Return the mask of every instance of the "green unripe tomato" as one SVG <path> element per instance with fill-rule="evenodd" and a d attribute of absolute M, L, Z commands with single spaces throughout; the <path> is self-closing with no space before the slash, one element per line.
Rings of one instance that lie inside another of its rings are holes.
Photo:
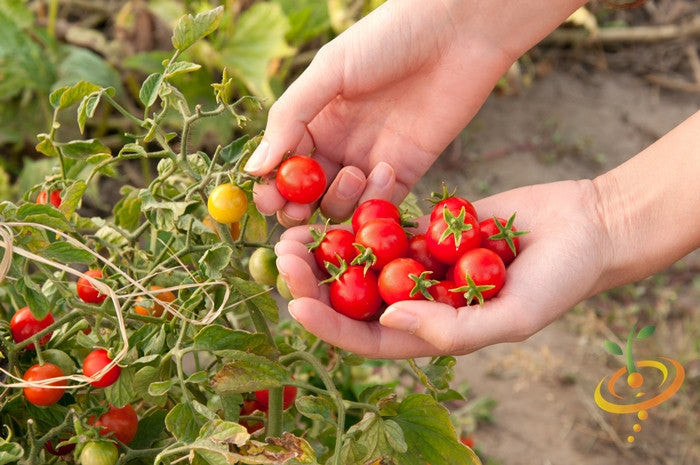
<path fill-rule="evenodd" d="M 85 445 L 80 454 L 80 465 L 115 465 L 118 459 L 118 453 L 117 446 L 112 441 L 91 441 Z"/>
<path fill-rule="evenodd" d="M 249 272 L 254 281 L 260 284 L 271 286 L 275 286 L 277 282 L 278 271 L 276 265 L 276 255 L 272 249 L 265 247 L 258 247 L 253 253 L 250 258 L 249 265 Z"/>
<path fill-rule="evenodd" d="M 281 274 L 278 274 L 276 281 L 276 288 L 281 297 L 288 301 L 293 299 L 293 295 L 292 295 L 286 282 L 283 278 Z"/>

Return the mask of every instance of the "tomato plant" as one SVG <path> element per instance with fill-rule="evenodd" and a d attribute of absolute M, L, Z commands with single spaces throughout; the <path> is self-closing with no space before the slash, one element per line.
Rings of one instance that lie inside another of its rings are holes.
<path fill-rule="evenodd" d="M 292 202 L 303 204 L 307 204 L 315 202 L 321 198 L 326 188 L 326 177 L 322 167 L 316 160 L 310 157 L 299 155 L 295 155 L 284 160 L 279 166 L 275 177 L 277 189 L 284 198 Z"/>
<path fill-rule="evenodd" d="M 103 414 L 94 421 L 90 423 L 97 427 L 102 436 L 113 437 L 126 445 L 130 444 L 136 435 L 138 427 L 138 416 L 134 408 L 129 403 L 122 407 L 110 406 L 108 411 Z"/>
<path fill-rule="evenodd" d="M 134 312 L 140 315 L 147 316 L 152 316 L 158 318 L 163 314 L 165 308 L 160 301 L 170 304 L 176 300 L 176 297 L 174 293 L 170 291 L 158 292 L 165 288 L 157 285 L 153 285 L 148 289 L 155 294 L 155 298 L 150 306 L 135 304 L 134 307 Z M 143 298 L 139 295 L 135 302 L 143 302 Z"/>
<path fill-rule="evenodd" d="M 88 354 L 83 361 L 83 374 L 90 378 L 94 377 L 114 360 L 110 358 L 106 349 L 96 349 Z M 119 365 L 115 365 L 109 369 L 91 382 L 93 386 L 102 388 L 110 386 L 117 381 L 121 373 L 121 368 Z"/>
<path fill-rule="evenodd" d="M 15 343 L 19 343 L 28 339 L 36 334 L 52 325 L 54 322 L 53 314 L 49 313 L 41 320 L 37 320 L 27 305 L 17 311 L 12 317 L 10 321 L 10 327 L 13 339 Z M 45 345 L 51 338 L 52 332 L 48 332 L 39 339 L 39 345 Z M 24 346 L 30 350 L 35 350 L 34 342 Z"/>
<path fill-rule="evenodd" d="M 288 385 L 283 387 L 283 409 L 286 410 L 292 406 L 297 396 L 297 387 Z M 259 390 L 254 392 L 255 399 L 259 410 L 266 412 L 269 410 L 269 390 Z"/>
<path fill-rule="evenodd" d="M 246 194 L 239 186 L 229 183 L 224 183 L 215 187 L 209 195 L 207 202 L 207 206 L 209 214 L 213 219 L 220 223 L 227 224 L 235 223 L 242 218 L 246 211 L 248 202 Z"/>
<path fill-rule="evenodd" d="M 80 454 L 80 465 L 116 465 L 118 458 L 118 451 L 116 446 L 114 443 L 106 441 L 89 441 L 83 448 Z"/>
<path fill-rule="evenodd" d="M 87 303 L 100 304 L 107 298 L 107 294 L 101 294 L 92 284 L 87 277 L 98 279 L 103 278 L 103 274 L 101 270 L 97 269 L 92 269 L 86 271 L 78 280 L 76 286 L 76 291 L 80 299 Z"/>
<path fill-rule="evenodd" d="M 64 372 L 57 366 L 50 363 L 46 363 L 42 365 L 37 364 L 30 367 L 23 375 L 23 380 L 31 384 L 23 389 L 25 398 L 32 404 L 40 406 L 48 406 L 54 404 L 59 401 L 65 392 L 64 386 L 66 386 L 65 380 L 57 380 L 48 384 L 46 381 L 55 378 L 64 377 Z M 31 383 L 38 383 L 32 386 Z"/>

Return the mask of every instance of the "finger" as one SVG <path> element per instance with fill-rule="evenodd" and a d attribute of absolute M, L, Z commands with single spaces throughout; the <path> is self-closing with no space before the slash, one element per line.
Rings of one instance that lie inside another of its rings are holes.
<path fill-rule="evenodd" d="M 328 302 L 327 286 L 319 286 L 318 280 L 313 271 L 309 263 L 301 257 L 293 254 L 289 254 L 279 256 L 276 263 L 279 271 L 288 286 L 290 291 L 295 298 L 300 298 L 304 297 L 314 299 L 325 302 Z"/>
<path fill-rule="evenodd" d="M 282 209 L 277 212 L 277 218 L 280 224 L 286 227 L 291 227 L 306 224 L 310 218 L 313 212 L 312 204 L 302 204 L 291 202 L 287 202 Z"/>
<path fill-rule="evenodd" d="M 253 199 L 260 213 L 267 215 L 271 215 L 283 208 L 287 200 L 281 196 L 274 183 L 274 180 L 269 180 L 266 182 L 256 183 L 253 188 Z"/>
<path fill-rule="evenodd" d="M 359 168 L 352 166 L 347 166 L 340 170 L 330 185 L 320 204 L 321 210 L 325 216 L 335 222 L 341 222 L 350 217 L 364 190 L 367 184 L 367 180 L 364 173 Z"/>
<path fill-rule="evenodd" d="M 298 226 L 287 229 L 280 235 L 280 240 L 288 240 L 293 241 L 300 242 L 305 244 L 311 242 L 313 239 L 310 229 L 313 228 L 319 231 L 323 231 L 324 226 L 319 224 L 318 225 L 314 225 Z"/>
<path fill-rule="evenodd" d="M 293 82 L 276 102 L 271 106 L 263 139 L 246 164 L 244 169 L 250 173 L 257 176 L 267 174 L 278 165 L 286 152 L 295 150 L 304 140 L 308 141 L 309 137 L 306 126 L 342 89 L 342 74 L 339 69 L 343 62 L 341 49 L 333 46 L 326 46 L 319 51 L 305 71 Z"/>
<path fill-rule="evenodd" d="M 309 331 L 330 344 L 368 358 L 402 359 L 436 354 L 437 349 L 425 341 L 406 332 L 380 326 L 377 322 L 366 322 L 351 319 L 338 313 L 326 304 L 316 299 L 303 297 L 289 301 L 289 313 Z"/>
<path fill-rule="evenodd" d="M 324 279 L 326 276 L 319 268 L 312 253 L 305 244 L 307 243 L 291 240 L 287 240 L 281 239 L 274 247 L 275 254 L 277 255 L 278 259 L 289 255 L 297 257 L 303 260 L 313 272 L 317 279 L 317 280 Z M 283 265 L 287 263 L 284 261 Z"/>
<path fill-rule="evenodd" d="M 371 199 L 382 199 L 391 201 L 396 182 L 396 178 L 394 170 L 388 163 L 383 162 L 379 162 L 371 171 L 367 179 L 367 184 L 364 191 L 361 196 L 359 202 Z"/>

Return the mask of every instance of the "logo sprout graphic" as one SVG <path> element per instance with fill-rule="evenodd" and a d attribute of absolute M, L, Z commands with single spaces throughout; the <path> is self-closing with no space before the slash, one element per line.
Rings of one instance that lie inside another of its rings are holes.
<path fill-rule="evenodd" d="M 626 344 L 625 353 L 617 343 L 607 340 L 604 344 L 607 350 L 614 355 L 624 355 L 626 366 L 614 373 L 606 383 L 607 376 L 602 379 L 597 386 L 594 395 L 595 402 L 603 410 L 617 414 L 636 413 L 639 420 L 644 422 L 648 417 L 647 410 L 660 404 L 667 400 L 677 392 L 683 382 L 685 373 L 681 364 L 671 358 L 661 357 L 656 360 L 644 360 L 635 362 L 633 354 L 633 341 L 640 339 L 646 339 L 654 333 L 655 326 L 647 326 L 636 332 L 636 324 L 630 332 Z M 625 375 L 626 383 L 632 394 L 632 399 L 627 399 L 616 392 L 617 381 Z M 652 379 L 655 371 L 661 374 L 661 381 L 656 385 L 648 386 L 655 383 L 647 382 L 646 376 Z M 639 433 L 642 428 L 640 423 L 635 423 L 633 427 L 634 432 Z M 631 444 L 636 439 L 630 434 L 627 439 Z M 606 393 L 601 389 L 605 385 Z M 605 398 L 611 396 L 612 401 Z"/>

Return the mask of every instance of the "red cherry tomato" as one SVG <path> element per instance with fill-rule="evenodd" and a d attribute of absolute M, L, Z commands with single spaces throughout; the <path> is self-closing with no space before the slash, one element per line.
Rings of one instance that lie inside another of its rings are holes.
<path fill-rule="evenodd" d="M 525 234 L 525 231 L 518 231 L 513 225 L 514 215 L 507 220 L 500 218 L 494 217 L 486 219 L 480 222 L 481 246 L 482 247 L 492 250 L 500 256 L 506 266 L 512 262 L 520 249 L 520 245 L 519 236 Z"/>
<path fill-rule="evenodd" d="M 360 227 L 356 234 L 355 238 L 356 242 L 365 248 L 371 249 L 377 261 L 371 266 L 372 269 L 379 270 L 391 261 L 397 258 L 405 257 L 408 249 L 408 239 L 401 225 L 393 220 L 385 218 L 377 218 L 369 221 Z"/>
<path fill-rule="evenodd" d="M 92 378 L 93 377 L 112 361 L 105 349 L 97 349 L 88 354 L 83 363 L 83 374 L 88 377 Z M 105 388 L 115 383 L 121 374 L 121 367 L 115 365 L 99 378 L 91 382 L 92 386 Z"/>
<path fill-rule="evenodd" d="M 50 204 L 57 208 L 60 206 L 62 201 L 61 196 L 62 191 L 59 189 L 53 191 L 49 194 L 44 190 L 40 191 L 37 197 L 36 202 L 38 204 L 46 204 L 50 202 Z"/>
<path fill-rule="evenodd" d="M 429 287 L 428 291 L 435 301 L 447 304 L 455 308 L 463 307 L 467 305 L 466 300 L 461 292 L 455 292 L 451 291 L 458 286 L 452 281 L 445 280 Z"/>
<path fill-rule="evenodd" d="M 18 343 L 30 338 L 34 335 L 48 327 L 55 322 L 51 312 L 45 318 L 41 320 L 36 319 L 27 305 L 17 311 L 11 319 L 10 324 L 11 331 L 14 342 Z M 40 338 L 39 345 L 45 345 L 51 338 L 53 332 L 50 332 Z M 30 350 L 35 350 L 35 344 L 31 343 L 24 347 Z"/>
<path fill-rule="evenodd" d="M 424 266 L 414 259 L 404 257 L 393 260 L 384 266 L 379 275 L 378 281 L 379 287 L 379 292 L 383 300 L 389 305 L 399 301 L 408 300 L 423 300 L 427 298 L 420 290 L 422 285 L 425 290 L 431 285 L 424 274 L 426 270 Z"/>
<path fill-rule="evenodd" d="M 433 279 L 439 280 L 445 278 L 447 272 L 448 266 L 435 258 L 429 251 L 427 241 L 425 234 L 419 234 L 409 238 L 407 257 L 412 258 L 422 264 L 427 270 L 433 273 L 429 276 Z"/>
<path fill-rule="evenodd" d="M 479 224 L 476 218 L 469 214 L 465 213 L 462 221 L 460 216 L 454 217 L 447 214 L 448 219 L 442 218 L 438 218 L 430 223 L 426 232 L 426 239 L 429 251 L 438 260 L 447 264 L 454 264 L 457 260 L 465 251 L 478 247 L 481 239 L 480 237 Z"/>
<path fill-rule="evenodd" d="M 496 295 L 504 285 L 506 276 L 506 271 L 504 263 L 496 253 L 488 249 L 482 248 L 475 248 L 464 253 L 459 259 L 455 265 L 454 279 L 458 288 L 463 288 L 465 298 L 470 305 L 474 299 L 478 300 L 480 304 Z"/>
<path fill-rule="evenodd" d="M 66 380 L 58 380 L 47 385 L 32 387 L 24 387 L 23 392 L 26 399 L 31 403 L 40 406 L 47 406 L 58 402 L 65 392 Z M 37 382 L 65 376 L 64 372 L 56 365 L 50 363 L 46 363 L 42 365 L 36 364 L 29 368 L 24 374 L 23 379 L 27 382 Z"/>
<path fill-rule="evenodd" d="M 263 421 L 240 419 L 239 424 L 245 427 L 248 433 L 252 434 L 264 427 Z M 260 411 L 257 401 L 253 400 L 244 400 L 240 413 L 241 416 L 248 416 L 252 414 L 256 411 Z"/>
<path fill-rule="evenodd" d="M 292 202 L 303 204 L 313 203 L 321 198 L 326 188 L 326 177 L 322 168 L 318 162 L 312 158 L 306 156 L 296 155 L 283 161 L 279 167 L 276 176 L 276 186 L 281 195 L 286 199 Z"/>
<path fill-rule="evenodd" d="M 52 441 L 46 441 L 44 445 L 45 448 L 48 453 L 55 456 L 63 456 L 72 453 L 75 449 L 76 445 L 72 443 L 56 447 L 60 443 L 65 441 L 69 438 L 59 438 Z"/>
<path fill-rule="evenodd" d="M 358 320 L 368 320 L 375 316 L 381 307 L 382 301 L 379 293 L 376 273 L 369 269 L 365 274 L 364 266 L 352 265 L 335 280 L 330 283 L 329 294 L 331 305 L 336 311 L 350 318 Z"/>
<path fill-rule="evenodd" d="M 100 294 L 98 290 L 91 284 L 87 278 L 82 276 L 77 280 L 76 291 L 81 300 L 87 303 L 101 304 L 106 299 L 107 295 L 105 294 Z M 93 278 L 99 279 L 103 277 L 102 271 L 98 269 L 92 269 L 85 272 L 84 274 Z"/>
<path fill-rule="evenodd" d="M 297 386 L 284 386 L 283 395 L 283 409 L 286 410 L 291 407 L 295 400 L 297 395 Z M 259 409 L 264 412 L 267 412 L 269 408 L 269 390 L 261 390 L 253 392 Z"/>
<path fill-rule="evenodd" d="M 398 208 L 392 203 L 386 200 L 380 199 L 370 199 L 361 203 L 355 210 L 352 217 L 351 222 L 353 230 L 356 234 L 360 227 L 370 220 L 378 218 L 384 218 L 391 219 L 400 224 L 401 222 L 401 214 Z"/>
<path fill-rule="evenodd" d="M 469 201 L 461 197 L 452 196 L 438 202 L 432 209 L 430 219 L 431 222 L 438 218 L 442 217 L 444 213 L 443 211 L 445 208 L 451 212 L 455 216 L 459 215 L 461 208 L 465 207 L 465 212 L 473 217 L 478 218 L 475 208 Z"/>
<path fill-rule="evenodd" d="M 313 250 L 315 260 L 320 269 L 325 270 L 325 262 L 328 262 L 337 267 L 340 267 L 340 260 L 344 260 L 347 264 L 351 262 L 358 252 L 354 245 L 355 237 L 353 233 L 344 229 L 334 229 L 326 232 L 317 247 Z"/>
<path fill-rule="evenodd" d="M 121 408 L 110 406 L 110 409 L 95 421 L 91 418 L 89 423 L 99 428 L 100 435 L 105 436 L 112 436 L 124 444 L 128 445 L 135 438 L 138 427 L 138 417 L 136 411 L 130 404 L 127 404 Z"/>

